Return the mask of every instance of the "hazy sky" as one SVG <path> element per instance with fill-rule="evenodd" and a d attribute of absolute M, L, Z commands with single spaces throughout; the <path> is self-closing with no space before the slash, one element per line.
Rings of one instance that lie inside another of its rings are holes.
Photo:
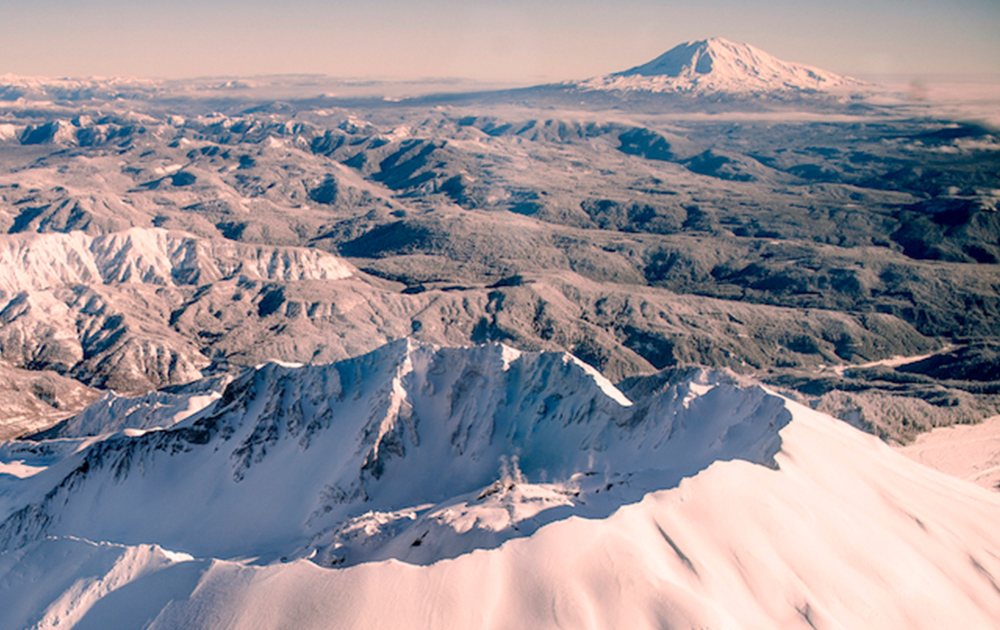
<path fill-rule="evenodd" d="M 1000 74 L 1000 0 L 773 0 L 765 2 L 730 0 L 597 2 L 592 0 L 515 2 L 467 0 L 371 0 L 367 2 L 231 0 L 1 0 L 0 73 L 55 76 L 124 75 L 174 78 L 196 76 L 289 73 L 321 73 L 335 76 L 392 78 L 457 77 L 494 81 L 529 82 L 592 77 L 646 62 L 680 42 L 714 36 L 750 43 L 785 60 L 802 62 L 845 74 L 902 73 L 928 75 L 963 72 Z"/>

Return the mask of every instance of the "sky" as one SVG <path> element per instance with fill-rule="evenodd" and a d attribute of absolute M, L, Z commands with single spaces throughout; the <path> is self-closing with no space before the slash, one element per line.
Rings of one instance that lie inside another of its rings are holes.
<path fill-rule="evenodd" d="M 56 76 L 129 76 L 171 78 L 210 76 L 316 73 L 338 77 L 407 80 L 456 77 L 488 82 L 527 83 L 587 78 L 621 70 L 647 61 L 679 43 L 714 36 L 751 44 L 782 59 L 860 77 L 890 74 L 925 76 L 1000 73 L 1000 0 L 770 0 L 766 1 L 710 0 L 687 2 L 640 0 L 599 1 L 371 0 L 364 2 L 295 0 L 0 0 L 0 74 Z"/>

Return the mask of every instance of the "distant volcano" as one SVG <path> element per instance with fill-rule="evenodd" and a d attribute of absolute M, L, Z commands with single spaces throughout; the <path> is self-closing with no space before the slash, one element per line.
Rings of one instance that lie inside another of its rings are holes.
<path fill-rule="evenodd" d="M 780 60 L 748 44 L 730 42 L 720 37 L 680 44 L 649 62 L 621 72 L 580 82 L 579 86 L 588 89 L 692 93 L 721 92 L 738 93 L 807 92 L 856 89 L 866 86 L 863 82 L 809 66 Z"/>

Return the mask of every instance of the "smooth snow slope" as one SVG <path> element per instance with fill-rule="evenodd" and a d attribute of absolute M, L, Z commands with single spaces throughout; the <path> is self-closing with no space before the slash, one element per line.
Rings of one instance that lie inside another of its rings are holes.
<path fill-rule="evenodd" d="M 994 416 L 974 425 L 958 425 L 936 428 L 919 436 L 913 443 L 897 448 L 900 452 L 916 462 L 992 490 L 1000 490 L 1000 416 Z"/>
<path fill-rule="evenodd" d="M 753 385 L 699 370 L 631 380 L 619 390 L 568 355 L 519 353 L 499 345 L 450 350 L 403 340 L 364 357 L 328 366 L 294 368 L 266 365 L 232 382 L 218 401 L 178 424 L 160 431 L 4 445 L 0 458 L 47 468 L 24 480 L 0 477 L 0 541 L 0 604 L 8 607 L 0 628 L 332 628 L 367 627 L 990 628 L 1000 616 L 1000 496 L 910 462 L 868 434 Z"/>
<path fill-rule="evenodd" d="M 389 561 L 327 572 L 304 561 L 262 568 L 218 562 L 205 574 L 190 600 L 168 608 L 152 628 L 277 627 L 290 623 L 299 628 L 359 627 L 602 628 L 994 628 L 1000 612 L 996 581 L 1000 565 L 996 527 L 1000 502 L 984 491 L 910 464 L 873 439 L 829 418 L 789 403 L 795 420 L 783 430 L 778 472 L 742 461 L 721 462 L 671 490 L 652 493 L 603 520 L 569 519 L 550 525 L 529 538 L 511 541 L 498 550 L 477 552 L 422 568 Z"/>

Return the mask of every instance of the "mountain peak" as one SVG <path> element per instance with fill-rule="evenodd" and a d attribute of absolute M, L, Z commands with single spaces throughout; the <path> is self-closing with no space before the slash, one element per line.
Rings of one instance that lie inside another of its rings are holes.
<path fill-rule="evenodd" d="M 721 92 L 726 93 L 769 93 L 812 92 L 861 87 L 862 83 L 854 79 L 802 64 L 783 61 L 749 44 L 733 42 L 717 37 L 681 43 L 647 63 L 608 76 L 595 78 L 580 84 L 584 89 L 689 93 Z"/>
<path fill-rule="evenodd" d="M 713 37 L 708 39 L 691 41 L 678 45 L 649 62 L 612 75 L 613 76 L 663 76 L 678 77 L 696 75 L 705 75 L 725 69 L 741 66 L 747 70 L 776 61 L 773 57 L 745 43 L 734 43 L 722 38 Z"/>

